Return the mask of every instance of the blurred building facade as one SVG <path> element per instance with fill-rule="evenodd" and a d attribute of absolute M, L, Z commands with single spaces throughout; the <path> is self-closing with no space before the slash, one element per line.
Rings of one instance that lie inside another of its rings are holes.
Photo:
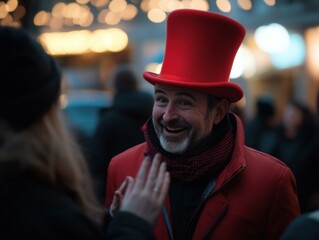
<path fill-rule="evenodd" d="M 241 22 L 247 28 L 247 34 L 243 44 L 237 55 L 232 72 L 231 80 L 241 85 L 245 92 L 245 98 L 238 104 L 245 109 L 248 117 L 254 114 L 254 101 L 265 92 L 271 92 L 275 100 L 279 114 L 290 99 L 294 98 L 305 102 L 311 109 L 315 109 L 315 98 L 319 82 L 319 0 L 262 0 L 258 1 L 246 0 L 112 0 L 52 0 L 48 1 L 28 0 L 0 0 L 0 24 L 24 28 L 34 34 L 46 48 L 48 52 L 56 57 L 63 67 L 65 80 L 64 96 L 62 97 L 65 107 L 70 106 L 70 102 L 77 98 L 88 101 L 97 102 L 97 106 L 109 104 L 107 83 L 109 71 L 119 63 L 130 62 L 141 76 L 143 70 L 158 72 L 161 66 L 165 44 L 166 17 L 172 10 L 180 8 L 193 8 L 217 12 L 233 18 Z M 146 89 L 150 89 L 149 84 L 141 80 Z M 106 94 L 101 97 L 101 91 Z"/>

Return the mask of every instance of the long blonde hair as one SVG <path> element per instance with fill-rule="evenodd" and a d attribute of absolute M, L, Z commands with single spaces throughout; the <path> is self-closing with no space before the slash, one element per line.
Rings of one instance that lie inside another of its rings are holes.
<path fill-rule="evenodd" d="M 90 218 L 99 221 L 101 220 L 102 206 L 99 206 L 93 188 L 93 184 L 86 161 L 75 140 L 66 127 L 59 108 L 57 105 L 54 105 L 40 120 L 27 129 L 20 132 L 11 131 L 9 127 L 3 122 L 0 123 L 0 164 L 6 162 L 14 161 L 18 163 L 20 169 L 25 169 L 30 170 L 48 184 L 63 189 L 73 197 L 73 198 Z"/>

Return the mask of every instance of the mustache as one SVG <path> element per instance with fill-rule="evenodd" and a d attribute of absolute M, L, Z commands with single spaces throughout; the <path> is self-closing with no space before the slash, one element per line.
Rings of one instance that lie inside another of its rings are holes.
<path fill-rule="evenodd" d="M 187 122 L 175 119 L 167 122 L 168 121 L 165 121 L 162 117 L 159 121 L 159 123 L 165 127 L 172 128 L 190 128 L 190 126 Z"/>

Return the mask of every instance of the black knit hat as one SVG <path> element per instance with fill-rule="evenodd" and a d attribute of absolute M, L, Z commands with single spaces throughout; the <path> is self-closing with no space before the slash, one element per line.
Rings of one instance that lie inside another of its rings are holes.
<path fill-rule="evenodd" d="M 23 30 L 9 27 L 0 27 L 0 80 L 1 84 L 0 91 L 0 119 L 6 121 L 15 131 L 20 131 L 30 126 L 42 117 L 58 99 L 61 81 L 61 73 L 59 67 L 52 57 L 47 54 L 38 42 Z"/>

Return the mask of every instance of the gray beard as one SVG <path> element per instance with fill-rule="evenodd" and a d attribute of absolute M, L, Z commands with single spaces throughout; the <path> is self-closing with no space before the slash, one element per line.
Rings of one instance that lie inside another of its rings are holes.
<path fill-rule="evenodd" d="M 181 154 L 185 153 L 189 145 L 189 138 L 186 138 L 184 139 L 180 142 L 171 142 L 167 141 L 163 135 L 157 133 L 158 138 L 160 142 L 162 148 L 166 151 L 170 153 L 177 154 Z"/>

